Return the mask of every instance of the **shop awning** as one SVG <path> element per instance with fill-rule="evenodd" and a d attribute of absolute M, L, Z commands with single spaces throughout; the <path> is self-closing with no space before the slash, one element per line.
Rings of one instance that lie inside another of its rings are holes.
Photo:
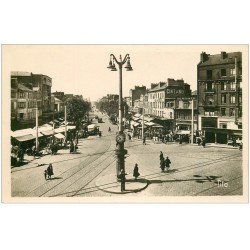
<path fill-rule="evenodd" d="M 65 132 L 65 127 L 61 127 L 57 128 L 53 131 L 55 131 L 55 133 L 60 133 Z"/>
<path fill-rule="evenodd" d="M 24 129 L 15 131 L 11 131 L 11 137 L 15 138 L 19 141 L 26 141 L 31 140 L 35 138 L 36 138 L 36 131 L 35 129 L 27 128 L 29 129 Z M 42 134 L 38 132 L 38 137 L 42 137 L 43 136 Z"/>
<path fill-rule="evenodd" d="M 52 130 L 48 130 L 46 131 L 42 131 L 41 133 L 46 136 L 50 136 L 54 134 L 54 131 Z"/>
<path fill-rule="evenodd" d="M 73 125 L 69 126 L 68 124 L 67 129 L 68 130 L 72 130 L 76 129 L 76 126 L 71 126 Z"/>
<path fill-rule="evenodd" d="M 20 137 L 15 137 L 15 139 L 21 142 L 27 141 L 35 139 L 35 137 L 31 134 L 27 134 L 29 135 L 18 136 Z"/>
<path fill-rule="evenodd" d="M 135 121 L 132 125 L 135 127 L 139 126 L 140 124 L 136 122 Z"/>
<path fill-rule="evenodd" d="M 188 130 L 181 130 L 177 131 L 177 134 L 185 135 L 189 135 L 190 133 L 190 131 Z"/>
<path fill-rule="evenodd" d="M 149 126 L 158 125 L 152 122 L 146 122 L 145 124 Z"/>
<path fill-rule="evenodd" d="M 65 137 L 63 134 L 59 133 L 54 135 L 56 136 L 55 137 L 59 139 L 64 139 Z"/>
<path fill-rule="evenodd" d="M 161 125 L 156 125 L 158 124 L 151 126 L 154 128 L 163 128 L 163 126 Z"/>

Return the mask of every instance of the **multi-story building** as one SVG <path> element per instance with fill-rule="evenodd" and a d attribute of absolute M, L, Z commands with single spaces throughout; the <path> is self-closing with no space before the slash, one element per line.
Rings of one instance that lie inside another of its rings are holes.
<path fill-rule="evenodd" d="M 198 119 L 197 100 L 197 95 L 195 90 L 193 94 L 192 92 L 192 98 L 187 97 L 181 98 L 176 98 L 174 108 L 173 108 L 175 124 L 176 130 L 187 130 L 191 131 L 192 125 L 192 107 L 193 109 L 193 129 L 194 131 L 198 130 Z M 192 100 L 193 102 L 193 107 L 192 104 Z"/>
<path fill-rule="evenodd" d="M 19 84 L 21 84 L 37 93 L 34 95 L 36 95 L 40 97 L 40 99 L 37 98 L 38 106 L 41 106 L 42 112 L 42 114 L 45 114 L 51 112 L 51 95 L 52 79 L 49 77 L 45 75 L 41 74 L 35 74 L 28 72 L 12 71 L 11 74 L 11 81 L 15 81 Z"/>
<path fill-rule="evenodd" d="M 156 87 L 154 84 L 152 85 L 150 90 L 148 90 L 148 103 L 150 115 L 152 115 L 160 117 L 164 117 L 165 101 L 167 84 L 164 82 L 160 82 Z"/>
<path fill-rule="evenodd" d="M 130 101 L 130 105 L 129 105 L 132 109 L 134 106 L 134 101 L 140 99 L 141 95 L 145 95 L 147 92 L 146 86 L 135 86 L 135 88 L 134 89 L 130 89 L 129 93 Z"/>
<path fill-rule="evenodd" d="M 37 105 L 36 98 L 37 95 L 30 89 L 21 84 L 17 84 L 15 88 L 13 83 L 12 85 L 11 92 L 11 129 L 14 130 L 19 129 L 21 124 L 23 128 L 27 127 L 30 125 L 34 125 L 36 116 L 36 109 Z M 41 117 L 42 112 L 41 107 L 38 107 L 38 116 L 40 115 Z"/>
<path fill-rule="evenodd" d="M 179 80 L 176 80 L 168 78 L 166 82 L 161 82 L 156 86 L 151 84 L 151 88 L 148 92 L 148 97 L 149 107 L 151 110 L 151 114 L 160 117 L 164 118 L 173 119 L 173 106 L 174 108 L 176 98 L 191 97 L 191 94 L 190 85 L 186 83 L 185 84 L 183 79 Z"/>
<path fill-rule="evenodd" d="M 242 52 L 235 52 L 227 53 L 223 51 L 219 54 L 211 55 L 204 52 L 201 53 L 200 61 L 197 67 L 197 75 L 198 79 L 197 83 L 198 97 L 198 106 L 199 114 L 198 125 L 199 129 L 204 131 L 207 142 L 223 143 L 227 143 L 231 137 L 240 137 L 242 133 Z"/>

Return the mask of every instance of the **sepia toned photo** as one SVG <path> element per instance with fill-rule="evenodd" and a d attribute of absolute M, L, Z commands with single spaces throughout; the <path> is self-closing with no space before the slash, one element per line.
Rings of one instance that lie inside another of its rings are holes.
<path fill-rule="evenodd" d="M 2 179 L 3 201 L 15 203 L 30 202 L 66 202 L 70 203 L 87 202 L 149 202 L 244 203 L 248 202 L 248 45 L 2 45 L 2 149 Z"/>

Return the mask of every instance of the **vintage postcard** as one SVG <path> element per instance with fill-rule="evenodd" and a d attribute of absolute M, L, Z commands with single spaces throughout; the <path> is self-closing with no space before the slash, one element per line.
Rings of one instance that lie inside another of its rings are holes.
<path fill-rule="evenodd" d="M 107 203 L 112 202 L 141 203 L 168 202 L 183 203 L 248 203 L 248 197 L 248 45 L 229 45 L 2 45 L 2 201 L 8 203 Z"/>

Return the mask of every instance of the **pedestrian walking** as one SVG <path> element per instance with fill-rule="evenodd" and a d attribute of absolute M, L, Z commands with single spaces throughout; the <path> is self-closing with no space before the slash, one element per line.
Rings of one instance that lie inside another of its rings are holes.
<path fill-rule="evenodd" d="M 133 172 L 133 178 L 134 176 L 136 181 L 137 179 L 140 175 L 138 165 L 136 162 Z"/>
<path fill-rule="evenodd" d="M 160 161 L 160 167 L 162 171 L 163 172 L 164 172 L 165 166 L 165 162 L 163 157 Z"/>
<path fill-rule="evenodd" d="M 160 162 L 164 157 L 162 151 L 160 151 Z"/>
<path fill-rule="evenodd" d="M 143 145 L 146 145 L 146 137 L 144 135 L 143 140 Z"/>
<path fill-rule="evenodd" d="M 166 171 L 168 171 L 170 167 L 171 162 L 169 158 L 167 157 L 166 156 L 165 163 Z"/>
<path fill-rule="evenodd" d="M 53 167 L 51 163 L 50 163 L 47 169 L 47 174 L 49 179 L 51 179 L 51 176 L 55 174 L 53 172 Z"/>
<path fill-rule="evenodd" d="M 70 153 L 73 153 L 74 151 L 74 145 L 73 140 L 71 140 L 70 145 Z"/>
<path fill-rule="evenodd" d="M 205 148 L 206 143 L 205 138 L 203 138 L 202 143 L 203 148 Z"/>
<path fill-rule="evenodd" d="M 121 192 L 125 191 L 125 185 L 126 179 L 125 174 L 126 176 L 124 169 L 122 169 L 120 173 L 121 188 Z"/>

